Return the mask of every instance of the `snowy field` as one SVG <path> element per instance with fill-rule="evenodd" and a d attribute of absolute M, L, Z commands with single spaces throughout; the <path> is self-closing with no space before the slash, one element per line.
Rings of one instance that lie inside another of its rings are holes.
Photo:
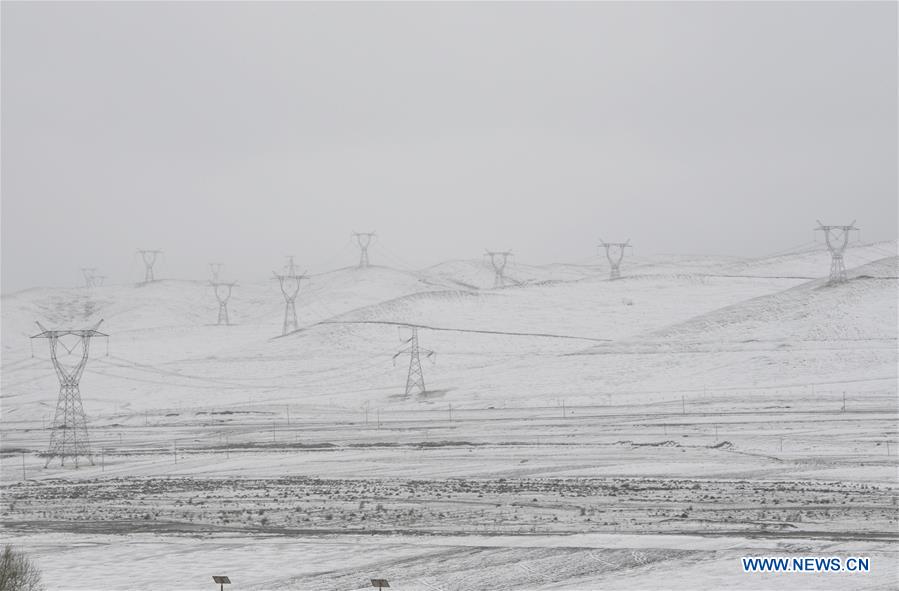
<path fill-rule="evenodd" d="M 233 326 L 215 326 L 217 305 L 206 280 L 161 280 L 150 284 L 71 289 L 36 288 L 2 296 L 2 530 L 4 539 L 20 545 L 37 560 L 50 589 L 212 589 L 212 575 L 230 575 L 232 589 L 363 589 L 371 578 L 387 578 L 395 589 L 895 589 L 899 578 L 899 440 L 897 436 L 897 244 L 854 244 L 845 254 L 850 282 L 827 286 L 828 252 L 815 244 L 760 259 L 673 255 L 625 258 L 621 280 L 610 281 L 604 260 L 539 267 L 510 263 L 507 288 L 493 289 L 493 271 L 484 260 L 451 261 L 422 270 L 383 266 L 347 268 L 312 276 L 296 300 L 300 330 L 280 336 L 285 304 L 274 280 L 241 281 L 229 305 Z M 81 387 L 95 457 L 77 468 L 43 465 L 59 386 L 43 340 L 30 341 L 36 319 L 49 328 L 86 328 L 101 319 L 110 343 L 95 338 Z M 873 569 L 867 574 L 743 574 L 740 556 L 869 556 Z M 393 358 L 413 328 L 434 357 L 422 361 L 427 392 L 404 396 L 408 355 Z"/>

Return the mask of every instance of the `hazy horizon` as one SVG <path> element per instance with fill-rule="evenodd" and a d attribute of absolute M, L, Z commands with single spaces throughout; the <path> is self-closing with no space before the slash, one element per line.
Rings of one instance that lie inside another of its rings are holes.
<path fill-rule="evenodd" d="M 349 232 L 377 230 L 383 251 L 413 267 L 481 256 L 485 248 L 513 250 L 522 265 L 581 261 L 597 254 L 597 242 L 631 240 L 637 252 L 759 256 L 812 240 L 815 223 L 859 225 L 864 242 L 897 238 L 897 8 L 895 3 L 609 3 L 525 4 L 383 3 L 2 3 L 2 292 L 37 286 L 80 286 L 82 267 L 97 267 L 113 284 L 143 277 L 135 249 L 165 250 L 162 277 L 205 278 L 210 260 L 225 263 L 227 278 L 263 277 L 293 253 L 300 269 L 312 272 L 353 265 L 358 257 Z M 397 265 L 372 253 L 372 264 Z"/>

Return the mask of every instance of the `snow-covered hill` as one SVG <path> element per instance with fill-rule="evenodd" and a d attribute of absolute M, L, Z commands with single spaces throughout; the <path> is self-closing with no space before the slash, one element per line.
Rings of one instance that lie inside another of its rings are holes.
<path fill-rule="evenodd" d="M 3 416 L 41 417 L 55 404 L 56 384 L 42 341 L 34 343 L 37 358 L 31 360 L 28 337 L 36 331 L 35 318 L 49 327 L 85 327 L 103 318 L 103 330 L 111 335 L 108 358 L 103 344 L 95 345 L 83 382 L 83 396 L 89 413 L 128 408 L 138 411 L 186 405 L 197 408 L 250 404 L 286 404 L 355 408 L 365 402 L 406 407 L 433 403 L 434 398 L 403 399 L 406 367 L 392 359 L 412 325 L 419 327 L 422 346 L 437 352 L 437 365 L 426 364 L 427 386 L 456 405 L 483 406 L 511 400 L 524 405 L 564 397 L 586 404 L 616 394 L 655 400 L 675 392 L 716 391 L 750 392 L 753 388 L 797 388 L 849 380 L 856 384 L 869 379 L 882 390 L 896 374 L 896 257 L 881 257 L 851 270 L 851 282 L 835 286 L 801 278 L 812 270 L 827 271 L 827 254 L 802 252 L 742 263 L 743 272 L 732 276 L 721 272 L 721 258 L 645 260 L 635 272 L 612 282 L 592 267 L 515 267 L 520 284 L 497 290 L 482 288 L 492 282 L 492 271 L 481 262 L 454 261 L 416 273 L 381 267 L 343 269 L 311 277 L 302 287 L 296 306 L 301 331 L 280 337 L 285 305 L 276 281 L 239 284 L 229 305 L 234 326 L 214 326 L 218 306 L 205 282 L 167 280 L 139 286 L 110 286 L 91 290 L 30 290 L 3 297 Z M 879 243 L 847 252 L 846 260 L 864 260 L 891 247 Z"/>

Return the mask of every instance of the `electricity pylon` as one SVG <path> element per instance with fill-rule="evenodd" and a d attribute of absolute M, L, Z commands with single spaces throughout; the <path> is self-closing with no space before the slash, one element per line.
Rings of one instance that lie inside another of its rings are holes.
<path fill-rule="evenodd" d="M 829 284 L 835 284 L 847 281 L 847 276 L 843 258 L 843 254 L 848 244 L 850 232 L 854 230 L 860 230 L 854 226 L 855 221 L 846 226 L 840 226 L 824 225 L 817 219 L 819 225 L 814 231 L 823 231 L 826 245 L 832 256 L 832 261 L 830 271 Z"/>
<path fill-rule="evenodd" d="M 97 336 L 109 337 L 97 330 L 101 321 L 88 330 L 48 330 L 38 323 L 41 332 L 31 338 L 46 338 L 49 342 L 51 359 L 60 383 L 59 395 L 51 430 L 51 435 L 45 468 L 54 457 L 59 457 L 63 467 L 68 457 L 72 459 L 77 470 L 79 456 L 86 456 L 93 465 L 86 420 L 79 388 L 79 383 L 88 359 L 90 339 Z M 57 345 L 61 345 L 70 354 L 80 342 L 82 350 L 81 360 L 73 367 L 66 367 L 61 364 L 57 355 Z M 70 348 L 59 339 L 70 335 L 78 337 L 79 341 Z"/>
<path fill-rule="evenodd" d="M 376 236 L 376 232 L 365 232 L 361 233 L 357 232 L 353 232 L 352 235 L 356 238 L 360 251 L 360 259 L 358 268 L 366 268 L 370 266 L 368 252 L 368 248 L 371 243 L 372 239 Z"/>
<path fill-rule="evenodd" d="M 416 389 L 418 394 L 426 392 L 426 388 L 422 371 L 420 357 L 424 353 L 427 359 L 437 354 L 430 350 L 420 348 L 418 338 L 418 327 L 412 327 L 412 336 L 403 343 L 410 345 L 402 349 L 393 356 L 394 364 L 397 357 L 405 353 L 410 353 L 410 361 L 405 390 L 405 396 L 409 396 Z"/>
<path fill-rule="evenodd" d="M 274 276 L 278 279 L 281 291 L 285 299 L 285 312 L 282 330 L 282 337 L 292 330 L 299 330 L 295 306 L 295 300 L 300 289 L 301 281 L 306 278 L 306 274 L 292 274 L 286 275 L 273 272 Z"/>
<path fill-rule="evenodd" d="M 486 255 L 490 257 L 490 260 L 495 272 L 494 288 L 500 288 L 505 286 L 505 281 L 504 272 L 508 258 L 513 255 L 511 251 L 486 251 Z"/>
<path fill-rule="evenodd" d="M 93 278 L 96 273 L 97 269 L 95 268 L 81 268 L 81 271 L 84 277 L 85 281 L 85 287 L 90 288 L 94 286 Z"/>
<path fill-rule="evenodd" d="M 297 275 L 297 271 L 296 266 L 294 260 L 294 255 L 285 255 L 288 261 L 285 267 L 287 275 Z"/>
<path fill-rule="evenodd" d="M 144 283 L 149 283 L 155 281 L 154 271 L 153 269 L 157 259 L 157 256 L 163 252 L 159 250 L 138 250 L 137 252 L 141 254 L 145 267 L 145 276 Z"/>
<path fill-rule="evenodd" d="M 209 263 L 210 268 L 212 276 L 212 282 L 215 283 L 219 281 L 221 270 L 223 267 L 223 263 L 213 262 L 215 263 Z"/>
<path fill-rule="evenodd" d="M 227 303 L 231 296 L 233 287 L 237 284 L 234 282 L 227 283 L 223 282 L 213 281 L 209 283 L 213 286 L 215 296 L 219 304 L 219 308 L 217 325 L 230 325 L 227 306 Z"/>
<path fill-rule="evenodd" d="M 102 286 L 106 277 L 102 275 L 97 275 L 97 268 L 81 268 L 81 270 L 85 280 L 85 286 L 88 288 Z"/>
<path fill-rule="evenodd" d="M 600 238 L 600 246 L 604 247 L 606 256 L 611 268 L 610 273 L 610 279 L 615 279 L 620 278 L 620 265 L 623 258 L 625 249 L 631 247 L 629 239 L 623 243 L 607 243 Z"/>

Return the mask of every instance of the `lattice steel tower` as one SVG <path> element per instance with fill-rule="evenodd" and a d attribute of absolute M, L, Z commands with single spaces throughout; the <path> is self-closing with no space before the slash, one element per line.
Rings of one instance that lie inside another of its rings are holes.
<path fill-rule="evenodd" d="M 366 268 L 370 266 L 368 252 L 368 248 L 376 234 L 375 232 L 364 232 L 366 233 L 353 232 L 352 235 L 356 238 L 360 251 L 360 259 L 358 268 Z"/>
<path fill-rule="evenodd" d="M 505 287 L 505 280 L 504 271 L 506 267 L 508 259 L 512 255 L 512 251 L 486 251 L 486 255 L 490 257 L 490 260 L 495 272 L 494 288 Z"/>
<path fill-rule="evenodd" d="M 37 323 L 42 332 L 30 338 L 46 338 L 49 342 L 51 359 L 60 382 L 60 391 L 51 430 L 51 435 L 45 468 L 53 458 L 59 457 L 64 467 L 68 457 L 72 459 L 77 470 L 80 455 L 84 456 L 93 464 L 86 419 L 80 394 L 79 383 L 88 359 L 90 339 L 98 336 L 109 337 L 97 330 L 102 320 L 93 327 L 85 330 L 48 330 Z M 83 351 L 80 360 L 72 367 L 63 366 L 57 357 L 57 346 L 60 345 L 69 353 L 76 349 L 79 343 Z M 70 348 L 59 338 L 68 336 L 78 337 L 79 341 Z"/>
<path fill-rule="evenodd" d="M 96 275 L 97 269 L 95 268 L 81 268 L 81 271 L 85 280 L 85 287 L 90 288 L 95 286 L 94 279 Z"/>
<path fill-rule="evenodd" d="M 606 256 L 610 266 L 610 279 L 615 279 L 620 278 L 620 265 L 623 258 L 625 249 L 631 247 L 629 243 L 629 239 L 623 243 L 607 243 L 600 238 L 600 246 L 604 247 Z"/>
<path fill-rule="evenodd" d="M 232 290 L 237 282 L 232 282 L 228 283 L 224 282 L 213 281 L 209 283 L 213 286 L 214 294 L 219 304 L 219 310 L 218 314 L 217 325 L 230 325 L 227 306 L 228 301 L 232 294 Z"/>
<path fill-rule="evenodd" d="M 215 283 L 219 281 L 221 271 L 223 267 L 223 263 L 209 263 L 209 265 L 212 277 L 212 282 Z"/>
<path fill-rule="evenodd" d="M 846 226 L 838 226 L 824 225 L 818 220 L 819 226 L 814 230 L 823 232 L 826 245 L 832 256 L 832 261 L 830 271 L 829 283 L 833 284 L 840 283 L 847 281 L 847 275 L 843 258 L 843 254 L 848 244 L 850 232 L 860 230 L 854 226 L 855 221 Z"/>
<path fill-rule="evenodd" d="M 405 396 L 409 396 L 413 391 L 417 390 L 417 394 L 426 392 L 426 388 L 422 372 L 420 356 L 424 354 L 428 359 L 437 354 L 430 350 L 420 348 L 418 338 L 418 327 L 412 327 L 412 336 L 403 343 L 410 345 L 402 349 L 393 356 L 394 364 L 397 357 L 405 353 L 410 353 L 410 361 L 405 390 Z"/>
<path fill-rule="evenodd" d="M 294 255 L 286 255 L 287 261 L 289 262 L 285 265 L 286 275 L 297 275 L 297 269 L 294 260 Z"/>
<path fill-rule="evenodd" d="M 81 268 L 81 270 L 85 280 L 85 286 L 89 289 L 95 287 L 102 286 L 107 276 L 97 274 L 98 268 Z"/>
<path fill-rule="evenodd" d="M 145 266 L 145 276 L 144 283 L 149 283 L 155 281 L 154 268 L 158 255 L 163 252 L 160 250 L 138 250 L 137 252 L 142 255 L 141 256 Z"/>
<path fill-rule="evenodd" d="M 305 274 L 291 274 L 285 275 L 276 273 L 273 274 L 279 281 L 280 288 L 285 299 L 285 311 L 282 332 L 282 336 L 287 334 L 293 330 L 299 329 L 295 305 L 295 300 L 300 289 L 301 281 L 306 278 Z"/>

